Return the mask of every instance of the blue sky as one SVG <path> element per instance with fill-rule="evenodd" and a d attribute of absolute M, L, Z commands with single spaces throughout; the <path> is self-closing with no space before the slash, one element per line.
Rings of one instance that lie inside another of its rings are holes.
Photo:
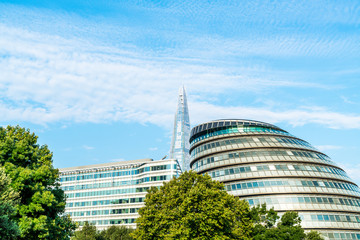
<path fill-rule="evenodd" d="M 161 158 L 168 153 L 179 86 L 186 85 L 192 126 L 210 120 L 224 118 L 243 118 L 270 122 L 309 142 L 328 155 L 348 172 L 356 182 L 360 184 L 360 1 L 159 1 L 95 1 L 91 0 L 63 1 L 0 1 L 0 125 L 18 124 L 38 134 L 40 144 L 48 144 L 54 155 L 54 165 L 61 168 L 81 165 L 142 158 Z"/>

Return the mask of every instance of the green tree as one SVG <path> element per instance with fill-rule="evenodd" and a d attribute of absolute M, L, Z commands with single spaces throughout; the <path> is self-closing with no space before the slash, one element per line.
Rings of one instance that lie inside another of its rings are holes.
<path fill-rule="evenodd" d="M 81 230 L 76 231 L 74 237 L 73 236 L 72 240 L 97 240 L 99 239 L 97 230 L 95 226 L 91 224 L 90 224 L 86 221 L 84 224 L 84 225 Z"/>
<path fill-rule="evenodd" d="M 221 239 L 250 239 L 250 234 L 252 227 L 248 203 L 237 198 L 227 193 L 224 189 L 224 185 L 211 179 L 208 175 L 199 175 L 192 171 L 181 174 L 180 178 L 175 178 L 158 189 L 159 188 L 151 188 L 146 196 L 145 202 L 145 206 L 139 210 L 140 217 L 137 220 L 137 228 L 133 234 L 136 239 L 146 240 L 159 239 L 189 239 L 198 240 Z"/>
<path fill-rule="evenodd" d="M 128 228 L 124 226 L 111 226 L 105 230 L 101 231 L 99 235 L 102 237 L 101 240 L 133 240 L 134 238 L 130 235 L 134 230 L 130 228 Z"/>
<path fill-rule="evenodd" d="M 134 230 L 126 227 L 124 226 L 111 226 L 108 228 L 104 230 L 100 231 L 97 230 L 95 226 L 86 221 L 83 226 L 81 230 L 76 231 L 74 236 L 71 240 L 133 240 L 134 238 L 130 235 Z"/>
<path fill-rule="evenodd" d="M 65 205 L 65 197 L 64 193 L 60 188 L 58 180 L 59 176 L 58 170 L 53 167 L 52 162 L 52 154 L 46 145 L 40 146 L 37 142 L 37 136 L 33 133 L 18 126 L 14 127 L 9 126 L 6 128 L 0 127 L 0 165 L 4 166 L 6 174 L 12 179 L 11 186 L 20 196 L 19 202 L 16 206 L 16 211 L 15 218 L 20 228 L 21 235 L 18 239 L 24 239 L 28 240 L 35 239 L 68 239 L 75 229 L 76 225 L 72 223 L 68 216 L 64 215 Z"/>
<path fill-rule="evenodd" d="M 311 231 L 307 235 L 304 230 L 301 226 L 301 219 L 297 212 L 289 211 L 283 214 L 280 221 L 276 222 L 279 218 L 277 214 L 273 209 L 267 210 L 265 204 L 251 208 L 251 218 L 254 223 L 254 227 L 253 229 L 252 236 L 254 240 L 324 240 L 319 233 L 315 231 Z"/>
<path fill-rule="evenodd" d="M 301 220 L 297 212 L 290 211 L 285 213 L 284 213 L 281 218 L 279 223 L 277 224 L 277 228 L 272 229 L 277 238 L 266 238 L 269 239 L 273 239 L 296 240 L 300 240 L 305 239 L 306 235 L 300 224 L 301 224 Z"/>
<path fill-rule="evenodd" d="M 266 204 L 262 204 L 264 205 L 259 205 L 251 208 L 251 219 L 254 224 L 253 230 L 251 235 L 252 235 L 255 240 L 265 239 L 264 233 L 267 231 L 275 226 L 276 222 L 279 218 L 277 214 L 274 210 L 273 208 L 267 211 Z"/>
<path fill-rule="evenodd" d="M 318 233 L 320 232 L 315 231 L 311 231 L 309 232 L 308 232 L 306 236 L 306 240 L 324 240 L 324 238 Z"/>
<path fill-rule="evenodd" d="M 10 186 L 12 180 L 5 174 L 5 170 L 0 166 L 0 233 L 1 239 L 7 240 L 10 239 L 14 239 L 20 235 L 20 231 L 18 225 L 13 219 L 15 212 L 15 205 L 19 196 L 19 194 L 13 190 Z"/>

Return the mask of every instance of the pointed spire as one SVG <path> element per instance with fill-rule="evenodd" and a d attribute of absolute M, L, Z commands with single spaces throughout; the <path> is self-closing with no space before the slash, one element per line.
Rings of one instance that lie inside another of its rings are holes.
<path fill-rule="evenodd" d="M 189 143 L 190 131 L 190 124 L 188 108 L 186 94 L 184 86 L 179 88 L 179 93 L 177 110 L 175 116 L 174 122 L 174 126 L 172 140 L 170 151 L 170 158 L 177 159 L 182 171 L 186 171 L 190 169 Z"/>

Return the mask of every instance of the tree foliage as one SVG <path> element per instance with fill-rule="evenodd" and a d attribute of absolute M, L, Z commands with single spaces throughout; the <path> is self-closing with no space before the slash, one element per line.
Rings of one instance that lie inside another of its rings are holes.
<path fill-rule="evenodd" d="M 12 180 L 5 174 L 5 170 L 0 166 L 0 233 L 1 239 L 7 240 L 10 239 L 14 239 L 20 235 L 20 231 L 18 226 L 16 222 L 15 222 L 13 218 L 15 213 L 15 205 L 19 197 L 18 193 L 13 190 L 10 185 Z"/>
<path fill-rule="evenodd" d="M 250 234 L 252 226 L 248 204 L 229 194 L 224 189 L 224 185 L 211 179 L 208 175 L 199 175 L 192 171 L 181 174 L 180 178 L 175 178 L 158 189 L 153 187 L 146 196 L 145 202 L 145 206 L 139 210 L 140 217 L 137 220 L 137 228 L 134 233 L 134 238 L 143 240 L 152 239 L 191 239 L 198 240 L 221 239 L 250 239 Z"/>
<path fill-rule="evenodd" d="M 253 240 L 324 240 L 319 233 L 315 231 L 311 231 L 307 235 L 304 230 L 301 226 L 301 219 L 297 212 L 289 211 L 284 213 L 278 222 L 277 221 L 279 218 L 277 213 L 273 209 L 267 210 L 265 204 L 260 206 L 254 207 L 251 210 L 251 218 L 254 222 L 254 226 L 252 234 Z"/>
<path fill-rule="evenodd" d="M 76 231 L 72 240 L 98 240 L 99 238 L 97 230 L 95 226 L 90 224 L 86 221 L 84 224 L 84 225 L 81 230 Z"/>
<path fill-rule="evenodd" d="M 28 240 L 35 239 L 68 239 L 75 229 L 75 224 L 72 223 L 69 217 L 64 215 L 65 205 L 65 197 L 64 192 L 60 189 L 58 181 L 58 170 L 53 167 L 52 162 L 52 154 L 46 145 L 40 146 L 37 142 L 37 136 L 33 133 L 18 126 L 14 127 L 9 126 L 6 128 L 0 128 L 0 165 L 4 166 L 6 172 L 12 180 L 11 186 L 20 196 L 16 209 L 15 218 L 20 228 L 21 234 L 19 238 Z"/>
<path fill-rule="evenodd" d="M 249 209 L 248 203 L 237 198 L 227 193 L 224 189 L 224 185 L 211 179 L 208 175 L 199 175 L 191 171 L 184 173 L 178 178 L 173 179 L 159 188 L 151 188 L 145 199 L 145 206 L 139 210 L 140 217 L 137 220 L 137 228 L 133 234 L 135 239 L 148 240 L 162 239 L 166 240 L 175 239 L 193 239 L 197 240 L 222 239 L 286 240 L 319 240 L 324 239 L 316 232 L 310 232 L 307 235 L 301 227 L 301 220 L 296 212 L 287 212 L 282 215 L 280 219 L 277 213 L 273 209 L 267 210 L 266 205 L 259 206 Z"/>
<path fill-rule="evenodd" d="M 110 226 L 110 227 L 106 229 L 101 231 L 97 231 L 96 226 L 92 225 L 85 221 L 84 225 L 81 230 L 76 231 L 75 236 L 71 239 L 74 240 L 133 240 L 133 238 L 130 234 L 135 230 L 126 227 L 124 226 Z"/>
<path fill-rule="evenodd" d="M 311 230 L 313 231 L 308 232 L 306 236 L 306 240 L 324 240 L 324 238 L 318 233 L 320 232 L 315 231 Z"/>
<path fill-rule="evenodd" d="M 135 239 L 131 236 L 131 234 L 134 230 L 130 228 L 124 227 L 126 226 L 112 226 L 102 231 L 98 234 L 102 237 L 98 240 L 131 240 Z"/>

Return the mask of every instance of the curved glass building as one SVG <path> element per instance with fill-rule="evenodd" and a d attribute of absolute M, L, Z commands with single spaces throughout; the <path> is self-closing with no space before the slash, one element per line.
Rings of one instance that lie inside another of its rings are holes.
<path fill-rule="evenodd" d="M 201 174 L 207 173 L 214 179 L 224 183 L 228 192 L 248 201 L 251 206 L 264 203 L 281 213 L 290 210 L 297 211 L 302 219 L 302 227 L 308 231 L 312 229 L 321 232 L 326 239 L 360 239 L 360 189 L 348 176 L 345 171 L 338 166 L 326 155 L 316 149 L 307 142 L 292 135 L 286 131 L 274 125 L 262 122 L 249 120 L 217 120 L 198 125 L 191 130 L 190 140 L 191 168 Z"/>

